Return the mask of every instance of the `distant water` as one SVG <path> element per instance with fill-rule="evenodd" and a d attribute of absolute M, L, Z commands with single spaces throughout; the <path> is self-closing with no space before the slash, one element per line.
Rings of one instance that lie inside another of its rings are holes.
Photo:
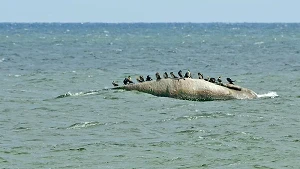
<path fill-rule="evenodd" d="M 300 24 L 236 24 L 214 23 L 201 24 L 185 23 L 135 24 L 101 24 L 85 23 L 81 24 L 39 23 L 0 23 L 0 87 L 0 164 L 1 168 L 163 168 L 298 168 L 300 157 L 300 118 L 299 114 L 300 96 Z M 254 90 L 259 95 L 259 99 L 199 102 L 160 97 L 133 91 L 102 90 L 111 88 L 113 79 L 121 84 L 124 77 L 130 75 L 134 78 L 139 75 L 150 75 L 154 78 L 155 72 L 176 72 L 181 69 L 185 72 L 189 68 L 194 76 L 199 71 L 206 76 L 236 79 L 238 85 Z"/>

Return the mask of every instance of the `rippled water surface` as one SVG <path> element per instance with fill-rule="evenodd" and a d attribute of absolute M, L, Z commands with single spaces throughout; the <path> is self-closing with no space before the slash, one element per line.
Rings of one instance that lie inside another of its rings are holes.
<path fill-rule="evenodd" d="M 170 23 L 152 24 L 61 24 L 57 23 L 47 24 L 30 24 L 0 23 L 0 91 L 0 168 L 223 168 L 298 168 L 300 157 L 300 118 L 299 114 L 300 96 L 300 24 L 224 24 L 220 23 L 206 24 L 174 24 Z M 215 77 L 230 77 L 236 80 L 238 85 L 254 90 L 260 97 L 253 100 L 239 100 L 196 102 L 155 96 L 134 91 L 110 90 L 113 80 L 121 84 L 125 76 L 151 75 L 153 79 L 155 72 L 176 72 L 181 69 L 185 72 L 190 69 L 193 75 L 200 71 L 206 76 Z"/>

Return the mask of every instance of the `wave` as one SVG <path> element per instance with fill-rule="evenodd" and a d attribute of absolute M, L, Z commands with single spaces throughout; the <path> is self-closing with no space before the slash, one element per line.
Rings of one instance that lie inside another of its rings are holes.
<path fill-rule="evenodd" d="M 68 127 L 66 128 L 69 129 L 77 129 L 86 128 L 98 126 L 103 125 L 107 125 L 106 123 L 94 122 L 79 122 L 81 123 L 76 123 L 71 125 Z"/>
<path fill-rule="evenodd" d="M 74 96 L 81 96 L 94 95 L 98 94 L 102 91 L 105 90 L 109 90 L 107 89 L 103 89 L 101 90 L 93 90 L 85 92 L 80 92 L 74 93 L 68 92 L 64 94 L 57 96 L 56 99 L 61 98 L 69 97 Z"/>
<path fill-rule="evenodd" d="M 257 94 L 258 98 L 274 98 L 280 96 L 275 92 L 272 91 L 264 94 Z"/>
<path fill-rule="evenodd" d="M 254 45 L 259 45 L 264 44 L 264 42 L 255 42 Z"/>

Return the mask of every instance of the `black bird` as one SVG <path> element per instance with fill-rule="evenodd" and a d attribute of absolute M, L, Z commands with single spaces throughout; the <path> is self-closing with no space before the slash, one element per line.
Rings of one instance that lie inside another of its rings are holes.
<path fill-rule="evenodd" d="M 221 76 L 219 76 L 217 80 L 218 83 L 222 83 Z"/>
<path fill-rule="evenodd" d="M 129 84 L 129 80 L 126 76 L 124 80 L 123 81 L 124 86 L 125 85 Z"/>
<path fill-rule="evenodd" d="M 144 82 L 145 81 L 143 76 L 140 76 L 140 79 Z"/>
<path fill-rule="evenodd" d="M 152 78 L 148 75 L 147 74 L 146 81 L 152 81 Z"/>
<path fill-rule="evenodd" d="M 214 83 L 216 82 L 216 79 L 215 78 L 211 78 L 210 77 L 209 82 Z"/>
<path fill-rule="evenodd" d="M 232 82 L 236 82 L 234 81 L 230 78 L 227 78 L 227 80 L 229 83 L 230 84 L 235 84 Z"/>
<path fill-rule="evenodd" d="M 140 76 L 136 78 L 137 81 L 141 83 L 145 81 L 144 80 L 143 76 Z"/>
<path fill-rule="evenodd" d="M 182 78 L 183 78 L 182 72 L 181 69 L 178 73 L 179 77 Z"/>
<path fill-rule="evenodd" d="M 169 78 L 167 73 L 166 71 L 163 75 L 163 76 L 165 79 Z"/>
<path fill-rule="evenodd" d="M 199 71 L 198 75 L 199 79 L 203 79 L 203 73 L 202 75 Z"/>
<path fill-rule="evenodd" d="M 217 84 L 223 86 L 225 85 L 222 83 L 221 76 L 219 76 L 217 80 Z"/>
<path fill-rule="evenodd" d="M 173 72 L 170 72 L 171 77 L 173 78 L 177 78 L 179 77 L 175 76 Z"/>
<path fill-rule="evenodd" d="M 127 85 L 133 83 L 133 81 L 132 81 L 130 76 L 126 77 L 125 78 L 123 81 L 124 85 Z"/>
<path fill-rule="evenodd" d="M 158 72 L 154 75 L 156 75 L 156 79 L 159 80 L 161 80 L 161 78 Z"/>
<path fill-rule="evenodd" d="M 210 77 L 208 75 L 206 79 L 203 80 L 207 81 L 210 81 Z"/>
<path fill-rule="evenodd" d="M 135 79 L 140 83 L 144 82 L 138 77 Z"/>
<path fill-rule="evenodd" d="M 187 78 L 193 78 L 191 76 L 191 72 L 188 70 L 185 75 L 184 77 Z"/>
<path fill-rule="evenodd" d="M 133 83 L 133 81 L 132 81 L 130 76 L 128 76 L 128 81 L 129 83 Z"/>
<path fill-rule="evenodd" d="M 113 86 L 120 86 L 114 81 L 112 81 Z"/>

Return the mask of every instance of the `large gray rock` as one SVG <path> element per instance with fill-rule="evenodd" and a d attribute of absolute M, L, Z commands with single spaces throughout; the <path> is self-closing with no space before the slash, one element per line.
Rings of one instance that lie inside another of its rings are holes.
<path fill-rule="evenodd" d="M 250 99 L 257 98 L 257 94 L 254 91 L 234 85 L 226 84 L 228 85 L 219 85 L 200 79 L 196 79 L 187 78 L 183 79 L 163 79 L 156 81 L 151 81 L 140 83 L 127 85 L 119 87 L 113 88 L 116 89 L 135 90 L 155 95 L 155 96 L 170 97 L 179 99 L 200 101 L 211 100 L 218 100 L 241 99 Z"/>

